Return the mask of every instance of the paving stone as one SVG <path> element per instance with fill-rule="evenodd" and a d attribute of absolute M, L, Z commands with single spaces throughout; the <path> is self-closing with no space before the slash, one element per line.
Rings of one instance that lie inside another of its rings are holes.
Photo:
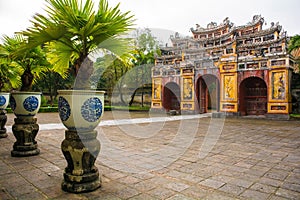
<path fill-rule="evenodd" d="M 273 195 L 268 199 L 273 200 L 288 200 L 290 199 L 282 197 L 275 195 Z"/>
<path fill-rule="evenodd" d="M 298 200 L 300 195 L 299 196 L 299 192 L 295 192 L 290 190 L 280 188 L 276 191 L 276 195 L 278 196 L 287 198 L 293 200 Z"/>
<path fill-rule="evenodd" d="M 230 184 L 226 184 L 220 188 L 218 189 L 221 191 L 231 194 L 238 196 L 239 195 L 245 190 L 245 188 L 240 186 Z"/>
<path fill-rule="evenodd" d="M 212 194 L 208 194 L 205 198 L 202 199 L 205 200 L 221 200 L 219 199 L 226 200 L 236 200 L 236 198 L 231 196 L 227 194 L 221 193 L 220 194 L 216 193 L 210 193 Z"/>
<path fill-rule="evenodd" d="M 281 181 L 285 179 L 288 175 L 289 173 L 287 171 L 281 170 L 271 169 L 271 170 L 267 172 L 264 176 L 272 179 L 281 180 Z"/>
<path fill-rule="evenodd" d="M 47 197 L 43 194 L 37 191 L 34 192 L 32 192 L 25 194 L 23 194 L 18 197 L 15 198 L 20 199 L 24 199 L 24 200 L 28 199 L 29 200 L 29 199 L 36 200 L 34 199 L 39 200 L 46 200 L 49 198 Z"/>
<path fill-rule="evenodd" d="M 141 181 L 133 185 L 133 187 L 142 192 L 145 192 L 153 189 L 159 186 L 155 184 L 154 185 L 152 181 L 148 179 L 149 180 Z"/>
<path fill-rule="evenodd" d="M 294 183 L 284 182 L 282 186 L 281 187 L 285 189 L 291 190 L 297 192 L 299 192 L 300 194 L 300 179 L 298 183 Z"/>
<path fill-rule="evenodd" d="M 233 179 L 228 183 L 239 186 L 246 188 L 249 188 L 253 183 L 254 182 L 246 180 L 240 179 Z"/>
<path fill-rule="evenodd" d="M 180 192 L 188 188 L 190 186 L 188 185 L 183 183 L 174 182 L 170 183 L 169 183 L 163 186 L 169 189 L 173 190 L 177 192 Z"/>
<path fill-rule="evenodd" d="M 158 199 L 154 197 L 147 194 L 140 194 L 131 198 L 128 199 L 130 200 L 156 200 Z"/>
<path fill-rule="evenodd" d="M 164 187 L 160 187 L 156 188 L 147 192 L 150 195 L 155 197 L 159 199 L 166 199 L 176 194 L 175 192 L 169 189 L 163 188 Z"/>
<path fill-rule="evenodd" d="M 127 177 L 123 177 L 119 179 L 117 179 L 118 182 L 131 185 L 132 184 L 134 184 L 140 182 L 141 180 L 132 176 L 125 176 Z"/>
<path fill-rule="evenodd" d="M 263 177 L 259 179 L 259 183 L 266 185 L 275 186 L 273 187 L 278 187 L 282 185 L 283 183 L 282 181 L 268 178 L 264 177 Z"/>
<path fill-rule="evenodd" d="M 277 188 L 272 186 L 266 185 L 259 183 L 254 183 L 256 184 L 252 185 L 250 189 L 266 193 L 270 194 L 274 193 Z"/>
<path fill-rule="evenodd" d="M 264 193 L 259 191 L 248 189 L 244 191 L 240 196 L 248 198 L 252 200 L 260 200 L 267 199 L 270 195 L 271 194 Z"/>
<path fill-rule="evenodd" d="M 209 189 L 201 187 L 202 186 L 192 186 L 188 188 L 187 189 L 182 191 L 181 193 L 182 193 L 187 196 L 192 197 L 190 198 L 200 199 L 204 198 L 210 191 Z"/>
<path fill-rule="evenodd" d="M 177 194 L 173 196 L 172 196 L 166 200 L 193 200 L 193 198 L 188 197 L 182 194 Z"/>
<path fill-rule="evenodd" d="M 225 183 L 223 182 L 211 179 L 207 179 L 205 180 L 200 182 L 199 184 L 202 185 L 216 189 L 217 189 L 224 185 Z"/>
<path fill-rule="evenodd" d="M 49 199 L 53 199 L 63 195 L 64 193 L 65 195 L 65 192 L 61 190 L 61 181 L 60 184 L 57 184 L 53 186 L 49 187 L 45 187 L 39 188 L 41 192 L 44 192 L 42 193 L 46 194 L 47 198 Z"/>
<path fill-rule="evenodd" d="M 116 196 L 121 198 L 122 199 L 127 199 L 137 195 L 141 193 L 137 190 L 126 186 L 127 187 L 125 187 L 121 189 L 115 191 L 117 192 L 113 193 Z"/>

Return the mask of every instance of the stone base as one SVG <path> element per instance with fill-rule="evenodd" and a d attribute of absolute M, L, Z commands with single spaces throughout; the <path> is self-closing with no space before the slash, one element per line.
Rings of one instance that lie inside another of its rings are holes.
<path fill-rule="evenodd" d="M 21 151 L 12 150 L 11 152 L 11 156 L 14 157 L 22 157 L 31 156 L 38 155 L 40 152 L 40 150 L 36 148 L 36 149 L 31 150 Z"/>
<path fill-rule="evenodd" d="M 149 112 L 152 113 L 165 114 L 166 114 L 166 110 L 162 108 L 150 108 Z"/>
<path fill-rule="evenodd" d="M 5 128 L 1 130 L 0 131 L 0 138 L 6 138 L 8 136 L 6 128 Z"/>
<path fill-rule="evenodd" d="M 64 180 L 62 183 L 62 190 L 73 193 L 80 193 L 93 191 L 101 187 L 101 179 L 100 179 L 98 171 L 96 171 L 98 172 L 81 175 L 76 176 L 69 173 L 64 173 Z"/>
<path fill-rule="evenodd" d="M 38 124 L 36 123 L 37 119 L 32 116 L 19 116 L 13 120 L 16 121 L 12 127 L 12 129 L 13 133 L 17 141 L 15 142 L 13 146 L 13 150 L 11 152 L 11 156 L 16 157 L 22 157 L 38 155 L 41 151 L 36 147 L 38 147 L 37 143 L 35 140 L 35 138 L 38 132 L 39 128 Z"/>
<path fill-rule="evenodd" d="M 289 120 L 290 118 L 289 114 L 266 114 L 266 118 L 268 119 L 277 120 Z"/>
<path fill-rule="evenodd" d="M 87 192 L 95 190 L 101 186 L 101 181 L 99 175 L 98 169 L 94 164 L 97 157 L 100 151 L 100 142 L 96 138 L 98 132 L 94 130 L 83 132 L 65 130 L 65 138 L 62 143 L 61 148 L 64 155 L 66 159 L 68 164 L 65 169 L 64 176 L 64 180 L 62 184 L 62 189 L 65 191 L 75 193 Z"/>
<path fill-rule="evenodd" d="M 0 138 L 6 138 L 8 136 L 7 131 L 5 127 L 5 125 L 7 121 L 6 111 L 4 110 L 0 110 Z"/>

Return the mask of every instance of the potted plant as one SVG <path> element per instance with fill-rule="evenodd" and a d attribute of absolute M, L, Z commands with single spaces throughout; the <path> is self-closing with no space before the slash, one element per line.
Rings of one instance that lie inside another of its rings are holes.
<path fill-rule="evenodd" d="M 41 101 L 41 92 L 33 92 L 31 89 L 35 79 L 44 72 L 49 70 L 50 66 L 46 59 L 45 54 L 40 45 L 26 50 L 21 53 L 18 52 L 20 48 L 28 43 L 28 41 L 22 34 L 18 34 L 13 37 L 3 36 L 3 43 L 1 46 L 1 59 L 5 60 L 5 64 L 12 70 L 19 71 L 15 76 L 19 80 L 20 86 L 20 90 L 11 92 L 10 101 L 10 105 L 16 117 L 12 129 L 13 133 L 16 138 L 11 155 L 16 157 L 37 155 L 40 151 L 35 138 L 39 129 L 35 116 L 39 109 Z"/>
<path fill-rule="evenodd" d="M 62 189 L 66 191 L 75 193 L 91 191 L 100 187 L 101 183 L 98 170 L 94 165 L 97 156 L 100 150 L 100 142 L 96 139 L 97 133 L 94 129 L 98 124 L 103 113 L 104 102 L 103 95 L 104 92 L 100 92 L 91 90 L 89 79 L 93 72 L 93 62 L 89 56 L 92 53 L 96 51 L 109 52 L 120 57 L 131 50 L 129 39 L 119 36 L 131 28 L 133 21 L 128 12 L 122 14 L 118 5 L 112 8 L 109 7 L 106 0 L 100 0 L 98 10 L 94 9 L 94 4 L 92 0 L 81 1 L 65 0 L 47 0 L 46 15 L 36 14 L 32 22 L 33 26 L 22 33 L 29 38 L 30 43 L 24 48 L 29 48 L 40 45 L 44 45 L 48 52 L 47 56 L 49 61 L 55 69 L 62 69 L 74 74 L 76 77 L 73 90 L 70 91 L 64 90 L 59 91 L 59 114 L 62 121 L 68 130 L 65 131 L 66 137 L 62 144 L 62 151 L 67 161 L 67 166 L 64 173 L 64 180 L 62 184 Z"/>

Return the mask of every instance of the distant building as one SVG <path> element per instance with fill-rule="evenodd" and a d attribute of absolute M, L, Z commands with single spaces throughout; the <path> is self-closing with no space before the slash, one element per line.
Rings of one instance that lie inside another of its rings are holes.
<path fill-rule="evenodd" d="M 151 110 L 176 110 L 181 112 L 204 113 L 212 111 L 221 112 L 225 112 L 230 115 L 264 115 L 270 117 L 287 117 L 291 110 L 291 100 L 290 83 L 292 73 L 296 66 L 293 56 L 287 52 L 287 47 L 288 39 L 286 33 L 282 31 L 282 27 L 277 23 L 271 23 L 270 27 L 266 29 L 262 29 L 264 18 L 259 15 L 255 15 L 250 23 L 243 26 L 235 26 L 226 17 L 220 25 L 214 22 L 209 23 L 205 29 L 197 24 L 195 29 L 191 27 L 192 37 L 180 37 L 177 33 L 170 37 L 174 47 L 161 47 L 162 55 L 156 58 L 156 63 L 152 70 L 152 82 L 153 86 Z"/>

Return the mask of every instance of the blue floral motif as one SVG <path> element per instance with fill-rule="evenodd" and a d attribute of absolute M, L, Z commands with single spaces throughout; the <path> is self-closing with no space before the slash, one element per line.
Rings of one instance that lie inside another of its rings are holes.
<path fill-rule="evenodd" d="M 10 106 L 13 111 L 15 110 L 16 106 L 16 102 L 13 96 L 11 96 L 10 99 Z"/>
<path fill-rule="evenodd" d="M 3 106 L 6 102 L 6 98 L 2 95 L 0 97 L 0 106 Z"/>
<path fill-rule="evenodd" d="M 35 111 L 38 107 L 39 103 L 38 99 L 34 96 L 30 96 L 26 98 L 23 103 L 23 106 L 25 109 L 26 110 L 30 112 L 31 112 Z"/>
<path fill-rule="evenodd" d="M 69 119 L 71 113 L 71 109 L 69 104 L 67 100 L 63 97 L 60 96 L 58 101 L 58 105 L 59 115 L 61 120 L 64 121 L 68 120 L 68 117 Z"/>
<path fill-rule="evenodd" d="M 95 97 L 91 98 L 90 98 L 84 102 L 84 103 L 81 107 L 81 114 L 84 119 L 89 122 L 94 122 L 98 120 L 101 117 L 102 113 L 102 103 L 100 99 Z"/>

